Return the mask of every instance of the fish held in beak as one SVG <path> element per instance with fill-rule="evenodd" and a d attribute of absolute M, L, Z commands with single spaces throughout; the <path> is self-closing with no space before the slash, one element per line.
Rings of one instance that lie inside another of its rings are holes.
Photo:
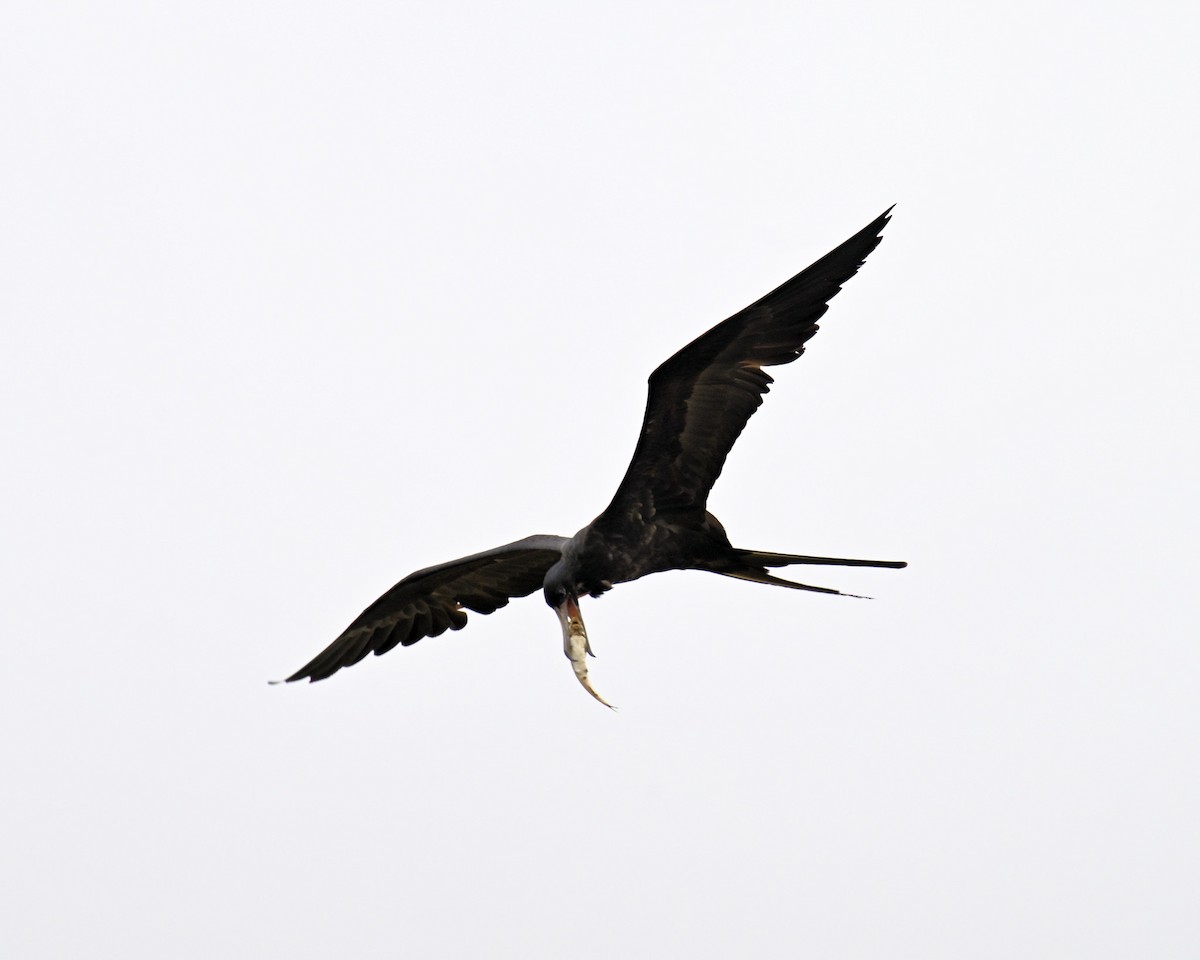
<path fill-rule="evenodd" d="M 586 660 L 586 656 L 593 656 L 576 598 L 569 595 L 564 601 L 555 608 L 563 629 L 564 653 L 570 661 L 577 680 L 592 697 L 602 704 L 614 710 L 614 706 L 603 699 L 589 682 Z"/>

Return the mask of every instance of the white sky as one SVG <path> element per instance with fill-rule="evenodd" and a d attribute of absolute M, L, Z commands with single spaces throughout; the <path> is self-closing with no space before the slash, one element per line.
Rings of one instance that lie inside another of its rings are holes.
<path fill-rule="evenodd" d="M 1197 18 L 1192 4 L 410 3 L 10 3 L 0 33 L 0 293 L 4 691 L 0 698 L 0 948 L 11 957 L 1195 957 L 1200 950 L 1200 750 L 1197 470 Z M 586 604 L 596 687 L 622 711 L 603 710 L 572 679 L 555 618 L 538 597 L 312 686 L 267 687 L 317 653 L 378 593 L 412 570 L 536 532 L 572 533 L 605 506 L 634 446 L 648 372 L 677 348 L 823 254 L 896 201 L 885 239 L 748 427 L 710 503 L 739 546 L 911 561 L 907 571 L 808 570 L 810 581 L 874 595 L 873 603 L 782 591 L 696 573 L 650 577 Z"/>

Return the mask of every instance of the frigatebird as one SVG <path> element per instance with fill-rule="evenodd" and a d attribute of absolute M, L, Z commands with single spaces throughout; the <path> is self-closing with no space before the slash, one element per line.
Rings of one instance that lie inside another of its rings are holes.
<path fill-rule="evenodd" d="M 880 233 L 890 218 L 891 209 L 774 291 L 704 333 L 658 367 L 650 376 L 646 411 L 634 454 L 609 506 L 595 519 L 572 537 L 537 535 L 409 574 L 363 611 L 332 644 L 285 681 L 322 680 L 364 658 L 464 627 L 468 610 L 486 615 L 542 587 L 546 602 L 559 615 L 566 654 L 580 683 L 595 699 L 609 706 L 589 682 L 585 658 L 592 653 L 578 604 L 582 596 L 598 597 L 616 584 L 667 570 L 692 569 L 796 589 L 844 596 L 839 590 L 789 581 L 767 572 L 772 568 L 801 564 L 901 568 L 907 563 L 775 553 L 733 548 L 721 523 L 707 509 L 707 499 L 733 445 L 774 381 L 762 368 L 792 362 L 802 355 L 829 303 L 880 242 Z"/>

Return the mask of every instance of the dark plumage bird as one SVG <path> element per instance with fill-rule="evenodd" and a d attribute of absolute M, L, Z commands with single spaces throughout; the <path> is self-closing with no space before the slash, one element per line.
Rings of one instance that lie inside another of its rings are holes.
<path fill-rule="evenodd" d="M 784 284 L 691 342 L 652 373 L 643 424 L 633 457 L 609 506 L 572 538 L 541 534 L 409 574 L 363 611 L 333 643 L 286 681 L 321 680 L 373 653 L 380 654 L 466 625 L 467 610 L 486 615 L 540 588 L 561 621 L 565 651 L 581 684 L 603 704 L 588 680 L 585 655 L 591 652 L 578 604 L 581 596 L 597 597 L 616 584 L 666 570 L 693 569 L 796 589 L 838 594 L 837 590 L 793 582 L 772 575 L 768 569 L 796 564 L 902 568 L 905 562 L 846 559 L 763 552 L 732 547 L 720 522 L 706 509 L 708 496 L 733 445 L 773 382 L 763 368 L 799 359 L 833 298 L 878 244 L 890 210 Z"/>

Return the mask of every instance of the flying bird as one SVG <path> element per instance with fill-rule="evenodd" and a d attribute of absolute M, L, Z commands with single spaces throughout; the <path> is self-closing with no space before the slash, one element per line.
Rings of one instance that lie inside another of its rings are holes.
<path fill-rule="evenodd" d="M 907 563 L 777 553 L 733 548 L 721 523 L 707 509 L 707 499 L 731 449 L 774 380 L 763 369 L 799 359 L 829 303 L 879 243 L 892 208 L 774 291 L 704 333 L 660 365 L 650 376 L 646 412 L 633 456 L 609 506 L 573 537 L 537 535 L 409 574 L 363 611 L 336 640 L 285 682 L 322 680 L 364 658 L 466 626 L 469 611 L 486 615 L 540 588 L 560 621 L 565 653 L 578 680 L 593 698 L 610 707 L 589 682 L 586 659 L 591 651 L 579 604 L 581 596 L 598 597 L 617 584 L 667 570 L 692 569 L 795 589 L 842 595 L 839 590 L 789 581 L 768 571 L 790 565 L 837 565 L 902 569 Z"/>

